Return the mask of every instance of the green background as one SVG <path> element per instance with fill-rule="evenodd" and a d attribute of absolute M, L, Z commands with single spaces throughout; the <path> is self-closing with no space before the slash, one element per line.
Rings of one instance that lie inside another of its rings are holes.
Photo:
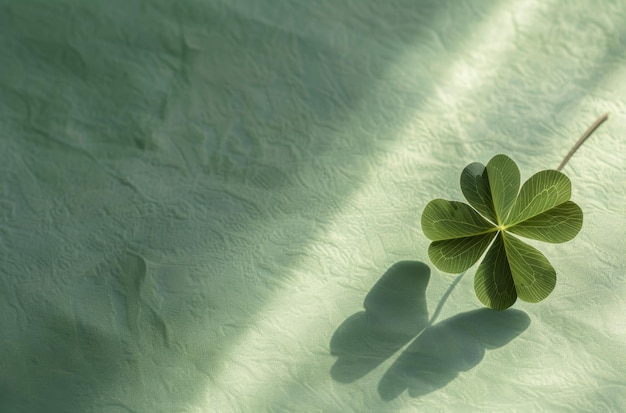
<path fill-rule="evenodd" d="M 138 1 L 2 0 L 0 14 L 0 412 L 181 412 L 579 411 L 626 411 L 626 161 L 626 2 L 602 1 L 229 0 Z M 460 278 L 439 272 L 427 260 L 428 243 L 419 225 L 422 208 L 433 198 L 463 200 L 458 181 L 463 166 L 504 152 L 519 164 L 523 181 L 538 170 L 556 167 L 582 132 L 602 113 L 613 114 L 564 168 L 586 220 L 578 237 L 565 244 L 539 246 L 557 270 L 557 289 L 541 304 L 517 303 L 503 314 L 483 310 L 473 291 L 473 268 Z M 419 333 L 436 313 L 436 322 Z"/>

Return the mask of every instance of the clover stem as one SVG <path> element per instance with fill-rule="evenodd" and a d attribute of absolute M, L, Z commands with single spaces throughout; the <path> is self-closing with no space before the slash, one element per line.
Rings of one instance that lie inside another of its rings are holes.
<path fill-rule="evenodd" d="M 560 172 L 573 155 L 590 135 L 604 122 L 609 118 L 610 112 L 607 112 L 596 120 L 583 134 L 568 153 L 563 160 L 556 170 Z"/>

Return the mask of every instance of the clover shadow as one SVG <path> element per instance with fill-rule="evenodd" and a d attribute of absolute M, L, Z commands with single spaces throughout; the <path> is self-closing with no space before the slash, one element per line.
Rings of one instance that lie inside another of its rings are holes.
<path fill-rule="evenodd" d="M 406 348 L 381 379 L 378 388 L 379 394 L 383 400 L 392 400 L 408 389 L 410 397 L 419 397 L 444 387 L 454 379 L 462 371 L 467 371 L 479 364 L 485 355 L 486 350 L 502 347 L 527 329 L 530 323 L 529 317 L 522 311 L 509 309 L 501 312 L 483 308 L 459 314 L 427 328 Z"/>
<path fill-rule="evenodd" d="M 362 377 L 375 368 L 413 339 L 428 324 L 428 316 L 425 293 L 430 277 L 430 269 L 425 263 L 414 261 L 403 261 L 395 264 L 387 270 L 366 296 L 364 302 L 365 310 L 354 314 L 347 319 L 338 327 L 330 341 L 330 353 L 339 357 L 331 369 L 331 375 L 334 380 L 345 383 L 352 382 Z"/>

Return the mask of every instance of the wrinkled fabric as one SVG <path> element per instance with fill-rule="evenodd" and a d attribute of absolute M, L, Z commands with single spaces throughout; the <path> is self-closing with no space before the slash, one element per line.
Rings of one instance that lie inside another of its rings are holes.
<path fill-rule="evenodd" d="M 622 1 L 431 1 L 275 0 L 151 1 L 5 0 L 0 7 L 0 412 L 201 412 L 626 411 L 626 191 L 626 139 L 626 4 Z M 473 290 L 474 267 L 460 277 L 439 272 L 428 260 L 428 243 L 418 223 L 424 206 L 434 197 L 462 201 L 459 174 L 466 165 L 504 152 L 517 162 L 524 180 L 539 170 L 556 168 L 583 131 L 605 112 L 613 113 L 562 169 L 573 182 L 572 198 L 584 211 L 584 225 L 578 237 L 565 244 L 536 244 L 557 270 L 557 287 L 547 299 L 537 304 L 520 302 L 501 314 L 482 307 Z"/>

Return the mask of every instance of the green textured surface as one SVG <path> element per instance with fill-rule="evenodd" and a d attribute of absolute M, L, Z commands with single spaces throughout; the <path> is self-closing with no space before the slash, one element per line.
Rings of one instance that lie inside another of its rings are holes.
<path fill-rule="evenodd" d="M 547 411 L 626 411 L 626 162 L 626 4 L 622 1 L 464 1 L 364 0 L 154 1 L 3 0 L 0 9 L 0 412 L 148 412 Z M 427 260 L 428 243 L 418 223 L 425 205 L 433 198 L 462 199 L 457 179 L 468 162 L 487 162 L 494 154 L 505 153 L 518 163 L 523 181 L 537 171 L 556 167 L 582 132 L 606 110 L 614 113 L 562 170 L 572 180 L 572 200 L 582 208 L 586 222 L 573 242 L 540 247 L 558 272 L 555 291 L 540 304 L 519 303 L 502 314 L 483 309 L 473 290 L 473 269 L 460 279 L 438 271 Z"/>

